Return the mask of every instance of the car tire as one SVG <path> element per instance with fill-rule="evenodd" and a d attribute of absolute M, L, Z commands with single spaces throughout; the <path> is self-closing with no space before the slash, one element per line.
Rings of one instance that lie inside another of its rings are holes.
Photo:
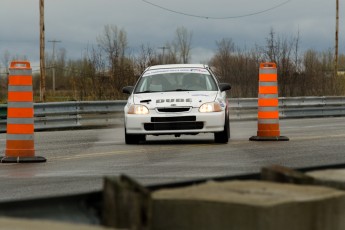
<path fill-rule="evenodd" d="M 126 129 L 125 132 L 125 143 L 128 144 L 139 144 L 139 142 L 147 140 L 146 139 L 146 135 L 142 134 L 127 134 Z"/>
<path fill-rule="evenodd" d="M 226 117 L 224 126 L 224 130 L 223 131 L 214 133 L 214 139 L 216 143 L 227 143 L 230 137 L 230 128 L 229 119 L 227 115 Z"/>

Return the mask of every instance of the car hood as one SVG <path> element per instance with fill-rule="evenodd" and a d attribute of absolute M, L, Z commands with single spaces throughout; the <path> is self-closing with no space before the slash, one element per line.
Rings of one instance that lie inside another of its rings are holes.
<path fill-rule="evenodd" d="M 134 104 L 142 104 L 146 105 L 150 109 L 158 107 L 169 107 L 173 106 L 182 107 L 186 106 L 187 107 L 198 107 L 207 102 L 211 102 L 216 100 L 218 92 L 216 91 L 187 91 L 183 92 L 162 92 L 152 93 L 134 94 L 132 95 Z"/>

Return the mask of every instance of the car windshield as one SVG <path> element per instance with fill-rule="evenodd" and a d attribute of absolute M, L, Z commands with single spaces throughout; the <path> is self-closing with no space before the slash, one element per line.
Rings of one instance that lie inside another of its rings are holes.
<path fill-rule="evenodd" d="M 155 70 L 146 72 L 140 79 L 133 93 L 147 93 L 156 92 L 179 91 L 217 91 L 218 89 L 216 83 L 214 79 L 207 70 L 203 69 L 195 69 L 185 68 L 187 69 L 161 70 Z"/>

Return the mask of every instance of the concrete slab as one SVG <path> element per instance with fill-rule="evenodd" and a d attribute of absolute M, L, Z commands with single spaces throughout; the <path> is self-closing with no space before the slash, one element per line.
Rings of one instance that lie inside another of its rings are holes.
<path fill-rule="evenodd" d="M 79 224 L 74 224 L 59 222 L 48 221 L 36 220 L 32 220 L 16 218 L 6 218 L 2 217 L 1 219 L 0 217 L 0 230 L 48 230 L 46 229 L 53 230 L 104 230 L 109 229 L 111 228 L 106 228 L 98 226 L 85 225 Z"/>
<path fill-rule="evenodd" d="M 345 229 L 345 193 L 341 191 L 325 187 L 311 186 L 301 186 L 258 181 L 232 181 L 223 183 L 209 182 L 204 184 L 182 188 L 174 189 L 169 189 L 157 191 L 152 194 L 153 202 L 153 221 L 152 225 L 153 229 L 177 229 L 200 230 L 204 229 L 251 230 L 326 230 L 336 230 Z"/>
<path fill-rule="evenodd" d="M 323 170 L 313 171 L 306 173 L 309 176 L 313 177 L 315 181 L 316 184 L 331 187 L 338 189 L 345 190 L 345 169 L 330 169 L 326 170 Z"/>

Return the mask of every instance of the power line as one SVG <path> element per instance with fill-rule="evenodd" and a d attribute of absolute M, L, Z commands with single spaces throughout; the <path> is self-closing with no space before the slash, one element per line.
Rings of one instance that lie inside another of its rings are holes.
<path fill-rule="evenodd" d="M 230 19 L 234 19 L 239 18 L 252 16 L 260 14 L 273 10 L 282 6 L 286 4 L 292 0 L 288 0 L 270 8 L 264 9 L 266 10 L 257 11 L 252 13 L 234 16 L 219 17 L 205 16 L 187 13 L 170 9 L 162 6 L 160 5 L 158 5 L 146 0 L 141 0 L 147 4 L 151 5 L 169 12 L 178 14 L 186 16 L 199 18 L 208 19 L 221 20 Z"/>

